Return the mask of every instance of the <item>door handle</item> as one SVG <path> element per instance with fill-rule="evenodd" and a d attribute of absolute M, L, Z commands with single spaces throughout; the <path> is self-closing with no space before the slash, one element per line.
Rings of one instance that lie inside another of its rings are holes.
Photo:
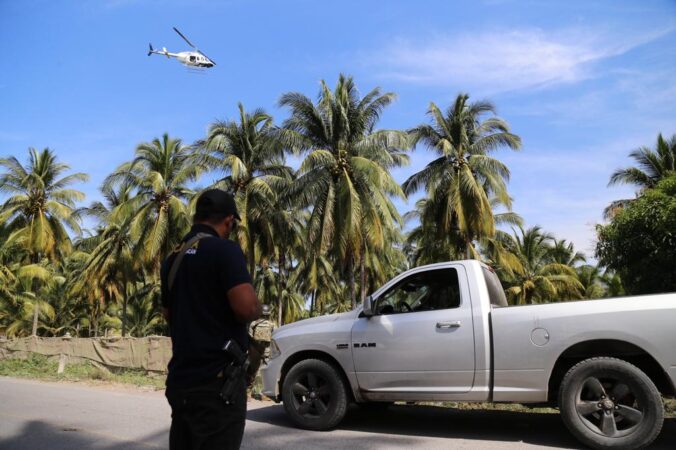
<path fill-rule="evenodd" d="M 436 324 L 436 328 L 439 329 L 445 329 L 458 328 L 462 325 L 460 321 L 455 321 L 453 322 L 437 322 Z"/>

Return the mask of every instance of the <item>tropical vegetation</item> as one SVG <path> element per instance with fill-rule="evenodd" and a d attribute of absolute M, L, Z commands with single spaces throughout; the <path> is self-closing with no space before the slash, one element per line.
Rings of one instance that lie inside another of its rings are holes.
<path fill-rule="evenodd" d="M 191 144 L 167 133 L 138 144 L 128 161 L 111 171 L 100 188 L 99 200 L 86 205 L 82 187 L 88 176 L 73 171 L 51 149 L 29 149 L 25 163 L 13 155 L 0 160 L 0 334 L 15 336 L 71 334 L 81 336 L 166 334 L 167 328 L 159 311 L 159 265 L 189 229 L 196 197 L 205 188 L 218 187 L 233 192 L 242 220 L 234 238 L 243 248 L 259 299 L 271 306 L 273 316 L 279 325 L 307 317 L 349 310 L 391 277 L 412 266 L 454 259 L 474 258 L 494 266 L 512 305 L 584 299 L 676 289 L 673 276 L 659 275 L 659 266 L 674 268 L 676 242 L 674 153 L 676 138 L 658 137 L 656 149 L 642 148 L 629 154 L 639 165 L 616 171 L 610 183 L 633 183 L 639 190 L 636 199 L 615 204 L 610 224 L 599 227 L 598 265 L 593 264 L 568 241 L 525 222 L 513 209 L 508 187 L 510 169 L 499 159 L 500 151 L 520 149 L 521 139 L 488 101 L 471 101 L 469 94 L 459 94 L 445 109 L 431 101 L 426 120 L 406 131 L 380 128 L 381 117 L 397 96 L 376 87 L 361 95 L 353 78 L 341 74 L 333 87 L 322 81 L 316 101 L 297 91 L 283 94 L 278 103 L 289 115 L 280 125 L 262 109 L 249 110 L 239 103 L 236 118 L 212 122 L 202 138 Z M 429 155 L 427 165 L 399 184 L 392 173 L 406 165 L 413 149 Z M 395 204 L 420 194 L 410 211 L 399 211 Z"/>

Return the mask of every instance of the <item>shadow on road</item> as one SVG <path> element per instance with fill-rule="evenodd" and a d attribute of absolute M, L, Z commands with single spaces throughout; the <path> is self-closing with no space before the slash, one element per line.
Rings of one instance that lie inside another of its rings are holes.
<path fill-rule="evenodd" d="M 367 446 L 371 448 L 425 448 L 427 438 L 456 439 L 483 441 L 482 448 L 490 448 L 490 441 L 516 444 L 523 443 L 547 447 L 566 448 L 581 448 L 565 428 L 557 414 L 526 413 L 503 411 L 462 410 L 429 406 L 394 406 L 383 412 L 368 412 L 355 407 L 351 409 L 339 429 L 334 432 L 313 432 L 296 429 L 287 417 L 281 405 L 271 405 L 248 411 L 248 420 L 258 424 L 246 429 L 243 444 L 244 449 L 292 449 L 297 450 L 315 448 L 330 449 L 363 448 Z M 0 439 L 0 449 L 7 450 L 41 449 L 58 450 L 85 449 L 124 450 L 151 448 L 167 448 L 168 429 L 154 433 L 134 442 L 122 442 L 115 436 L 88 432 L 84 430 L 60 427 L 41 421 L 31 421 L 12 437 Z M 667 419 L 660 437 L 650 449 L 659 450 L 673 449 L 676 441 L 676 419 Z M 372 434 L 367 437 L 361 434 L 351 434 L 350 431 Z M 262 423 L 273 427 L 260 427 Z"/>
<path fill-rule="evenodd" d="M 384 411 L 371 412 L 355 407 L 350 410 L 344 421 L 340 424 L 339 429 L 387 435 L 388 437 L 399 436 L 397 443 L 401 445 L 401 438 L 412 438 L 429 437 L 519 443 L 560 448 L 582 448 L 565 427 L 558 414 L 550 414 L 489 410 L 464 410 L 431 406 L 395 405 Z M 294 427 L 280 404 L 249 411 L 248 420 L 270 424 L 282 427 Z M 667 419 L 660 436 L 650 448 L 656 450 L 673 450 L 676 439 L 676 419 Z M 322 441 L 329 442 L 331 433 L 315 433 L 323 436 Z"/>
<path fill-rule="evenodd" d="M 168 429 L 148 436 L 139 441 L 131 442 L 121 442 L 113 436 L 107 436 L 95 433 L 90 433 L 82 429 L 60 427 L 40 421 L 31 421 L 26 424 L 21 431 L 12 437 L 0 439 L 0 450 L 39 450 L 43 449 L 48 450 L 96 449 L 113 450 L 126 450 L 167 448 Z"/>

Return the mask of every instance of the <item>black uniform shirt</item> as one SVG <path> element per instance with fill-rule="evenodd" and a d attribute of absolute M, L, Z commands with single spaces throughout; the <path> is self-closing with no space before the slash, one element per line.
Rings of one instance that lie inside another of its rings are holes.
<path fill-rule="evenodd" d="M 246 266 L 245 258 L 241 249 L 235 242 L 219 238 L 215 230 L 207 225 L 196 223 L 182 241 L 187 241 L 198 233 L 207 233 L 214 236 L 201 239 L 193 248 L 187 251 L 178 270 L 171 292 L 168 291 L 168 274 L 177 253 L 170 255 L 164 262 L 161 269 L 162 305 L 169 310 L 173 356 L 168 365 L 167 386 L 184 387 L 196 386 L 213 380 L 228 361 L 222 348 L 227 339 L 234 338 L 244 350 L 248 348 L 247 326 L 237 321 L 229 304 L 227 293 L 230 289 L 240 284 L 252 282 Z"/>

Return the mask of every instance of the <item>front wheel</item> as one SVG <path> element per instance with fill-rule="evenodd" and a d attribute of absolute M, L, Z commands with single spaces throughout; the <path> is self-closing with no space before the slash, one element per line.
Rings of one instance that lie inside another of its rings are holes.
<path fill-rule="evenodd" d="M 597 449 L 635 449 L 647 446 L 659 435 L 664 419 L 664 409 L 661 396 L 654 384 L 646 374 L 631 364 L 618 359 L 606 357 L 598 357 L 585 360 L 572 367 L 563 379 L 559 392 L 559 404 L 563 421 L 572 434 L 585 445 Z"/>
<path fill-rule="evenodd" d="M 284 381 L 282 389 L 284 408 L 292 420 L 300 427 L 313 430 L 327 430 L 336 426 L 344 418 L 347 408 L 347 393 L 345 384 L 338 370 L 325 361 L 314 359 L 308 359 L 298 363 L 291 368 Z"/>

